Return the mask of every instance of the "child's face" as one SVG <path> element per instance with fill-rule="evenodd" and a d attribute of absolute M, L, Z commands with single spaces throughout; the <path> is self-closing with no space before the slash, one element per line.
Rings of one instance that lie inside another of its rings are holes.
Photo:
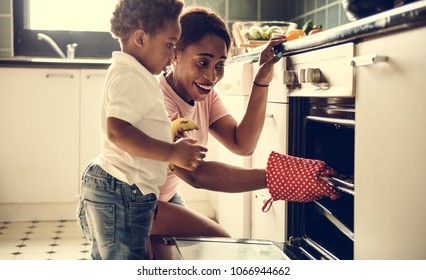
<path fill-rule="evenodd" d="M 137 54 L 137 58 L 152 74 L 157 75 L 161 73 L 165 68 L 166 66 L 170 65 L 170 61 L 174 54 L 174 49 L 177 42 L 180 37 L 181 33 L 181 29 L 179 21 L 169 20 L 165 26 L 162 30 L 158 30 L 155 34 L 145 34 L 143 41 L 143 47 Z"/>

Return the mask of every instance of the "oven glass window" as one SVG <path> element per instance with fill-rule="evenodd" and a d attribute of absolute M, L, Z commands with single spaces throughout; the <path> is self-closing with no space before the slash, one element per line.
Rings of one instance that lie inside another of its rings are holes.
<path fill-rule="evenodd" d="M 328 250 L 331 254 L 340 259 L 353 259 L 354 219 L 354 194 L 342 193 L 341 198 L 335 201 L 327 198 L 311 203 L 306 204 L 304 210 L 304 235 L 310 240 Z M 331 167 L 337 171 L 337 178 L 346 182 L 353 184 L 354 172 L 354 126 L 335 123 L 307 120 L 305 129 L 306 137 L 306 157 L 325 161 Z"/>
<path fill-rule="evenodd" d="M 341 179 L 353 182 L 354 158 L 354 127 L 331 123 L 326 123 L 308 120 L 306 123 L 306 139 L 307 143 L 306 148 L 306 157 L 309 158 L 319 159 L 324 161 L 338 172 Z"/>

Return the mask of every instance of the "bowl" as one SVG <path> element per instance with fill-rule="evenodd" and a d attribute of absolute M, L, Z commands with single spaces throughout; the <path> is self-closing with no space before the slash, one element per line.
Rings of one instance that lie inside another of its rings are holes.
<path fill-rule="evenodd" d="M 349 21 L 353 21 L 373 15 L 382 12 L 386 11 L 394 7 L 395 0 L 342 0 L 341 3 L 344 10 Z"/>
<path fill-rule="evenodd" d="M 237 46 L 245 45 L 249 43 L 255 47 L 263 44 L 268 41 L 271 37 L 273 33 L 280 33 L 284 34 L 288 31 L 296 28 L 297 24 L 292 22 L 280 21 L 237 21 L 232 24 L 232 31 L 233 37 Z M 251 30 L 258 31 L 256 34 L 252 34 Z M 255 37 L 251 35 L 259 35 Z"/>

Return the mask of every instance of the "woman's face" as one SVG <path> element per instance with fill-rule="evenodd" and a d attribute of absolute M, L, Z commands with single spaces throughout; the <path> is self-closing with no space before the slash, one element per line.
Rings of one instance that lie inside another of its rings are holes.
<path fill-rule="evenodd" d="M 223 78 L 225 62 L 227 58 L 227 48 L 224 40 L 220 37 L 216 35 L 206 35 L 204 38 L 195 44 L 190 45 L 180 52 L 176 52 L 176 60 L 174 65 L 173 74 L 175 89 L 179 96 L 187 102 L 191 103 L 193 99 L 195 101 L 201 101 L 206 98 L 218 81 L 219 81 Z"/>

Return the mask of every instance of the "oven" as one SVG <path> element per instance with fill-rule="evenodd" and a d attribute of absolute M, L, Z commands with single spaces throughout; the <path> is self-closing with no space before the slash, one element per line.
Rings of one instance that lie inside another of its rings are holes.
<path fill-rule="evenodd" d="M 291 248 L 295 248 L 295 254 L 301 259 L 353 259 L 354 255 L 354 198 L 355 194 L 354 181 L 354 161 L 355 113 L 354 98 L 350 97 L 342 98 L 327 98 L 296 97 L 290 98 L 289 139 L 289 154 L 294 156 L 313 159 L 323 160 L 338 173 L 336 177 L 322 178 L 341 190 L 341 196 L 337 201 L 326 198 L 308 203 L 288 202 L 287 239 Z"/>
<path fill-rule="evenodd" d="M 326 198 L 308 203 L 289 202 L 287 212 L 287 249 L 298 259 L 354 259 L 354 242 L 355 238 L 354 219 L 354 208 L 355 192 L 354 171 L 355 107 L 353 69 L 350 62 L 354 54 L 354 47 L 352 43 L 336 46 L 290 56 L 286 58 L 286 69 L 283 75 L 289 98 L 288 139 L 288 155 L 324 161 L 337 172 L 337 176 L 323 179 L 341 190 L 341 196 L 337 201 Z"/>

